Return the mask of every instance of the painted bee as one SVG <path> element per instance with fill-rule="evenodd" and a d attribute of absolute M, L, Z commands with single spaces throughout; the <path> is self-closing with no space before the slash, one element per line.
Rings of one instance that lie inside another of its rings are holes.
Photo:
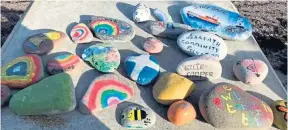
<path fill-rule="evenodd" d="M 140 109 L 136 109 L 134 110 L 130 110 L 128 113 L 128 120 L 132 121 L 136 120 L 140 121 L 146 118 L 147 115 L 145 111 Z"/>

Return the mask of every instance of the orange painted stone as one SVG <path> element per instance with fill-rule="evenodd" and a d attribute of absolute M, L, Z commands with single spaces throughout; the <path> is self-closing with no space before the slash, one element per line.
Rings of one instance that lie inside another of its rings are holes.
<path fill-rule="evenodd" d="M 188 102 L 184 100 L 180 100 L 176 102 L 175 102 L 169 107 L 168 112 L 168 117 L 169 121 L 176 125 L 181 126 L 187 124 L 196 118 L 196 113 L 194 107 Z"/>

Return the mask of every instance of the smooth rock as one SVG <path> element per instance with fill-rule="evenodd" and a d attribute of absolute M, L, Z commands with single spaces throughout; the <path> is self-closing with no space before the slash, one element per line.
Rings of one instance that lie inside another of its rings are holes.
<path fill-rule="evenodd" d="M 234 40 L 245 40 L 249 38 L 252 34 L 252 26 L 249 20 L 245 17 L 235 12 L 232 12 L 218 6 L 217 6 L 210 4 L 196 4 L 196 3 L 184 8 L 180 10 L 180 15 L 181 13 L 182 20 L 185 24 L 189 25 L 194 28 L 192 29 L 201 30 L 205 30 L 216 34 L 221 37 L 225 39 Z"/>
<path fill-rule="evenodd" d="M 117 69 L 120 64 L 120 54 L 117 48 L 109 46 L 109 45 L 102 44 L 99 44 L 91 46 L 88 48 L 86 48 L 82 54 L 82 58 L 86 61 L 88 61 L 93 67 L 102 72 L 113 72 Z"/>
<path fill-rule="evenodd" d="M 274 122 L 273 122 L 275 125 L 276 126 L 282 130 L 287 130 L 287 119 L 288 117 L 287 112 L 288 112 L 287 107 L 287 101 L 282 100 L 278 100 L 276 101 L 275 101 L 272 107 L 274 118 Z"/>
<path fill-rule="evenodd" d="M 149 39 L 148 37 L 142 45 L 143 49 L 147 52 L 152 54 L 159 53 L 163 50 L 163 43 L 159 40 L 153 37 L 149 37 Z"/>
<path fill-rule="evenodd" d="M 80 24 L 75 25 L 72 29 L 70 33 L 70 36 L 72 40 L 76 43 L 88 43 L 92 41 L 93 39 L 93 35 L 89 28 L 83 23 L 78 23 Z"/>
<path fill-rule="evenodd" d="M 176 101 L 183 99 L 190 95 L 194 90 L 195 88 L 195 84 L 191 81 L 190 80 L 175 73 L 174 73 L 167 72 L 162 75 L 161 76 L 153 87 L 153 96 L 156 101 L 164 105 L 169 105 L 175 102 Z"/>
<path fill-rule="evenodd" d="M 136 22 L 144 22 L 150 20 L 150 15 L 151 17 L 150 13 L 150 9 L 144 4 L 140 3 L 138 3 L 135 8 L 134 12 L 133 13 L 133 20 Z"/>
<path fill-rule="evenodd" d="M 193 31 L 188 32 L 184 33 L 178 37 L 177 42 L 179 48 L 189 55 L 194 56 L 204 55 L 204 54 L 216 57 L 220 60 L 224 59 L 226 57 L 227 53 L 227 48 L 226 44 L 223 39 L 211 33 L 207 32 Z"/>
<path fill-rule="evenodd" d="M 147 108 L 145 108 L 141 106 L 136 105 L 134 106 L 130 106 L 123 110 L 121 118 L 121 125 L 126 128 L 129 129 L 145 129 L 150 127 L 155 124 L 156 120 L 156 116 L 154 112 L 151 110 Z"/>
<path fill-rule="evenodd" d="M 62 54 L 55 57 L 54 58 L 49 60 L 47 64 L 47 70 L 50 74 L 54 75 L 53 74 L 63 73 L 62 72 L 68 73 L 74 70 L 75 70 L 79 71 L 80 65 L 80 58 L 76 55 L 69 53 L 65 53 L 67 54 Z"/>
<path fill-rule="evenodd" d="M 233 69 L 235 76 L 241 81 L 247 84 L 255 85 L 256 84 L 260 84 L 266 77 L 268 73 L 268 67 L 263 61 L 251 58 L 252 59 L 246 59 L 239 61 L 235 64 L 234 63 Z"/>
<path fill-rule="evenodd" d="M 30 86 L 14 94 L 11 99 L 9 105 L 12 111 L 18 115 L 48 115 L 64 113 L 72 111 L 76 106 L 75 91 L 73 83 L 71 78 L 68 74 L 64 73 L 60 73 L 46 78 L 37 83 Z"/>
<path fill-rule="evenodd" d="M 179 63 L 176 70 L 179 75 L 189 77 L 189 79 L 194 80 L 212 80 L 220 78 L 222 73 L 222 67 L 219 61 L 217 61 L 215 57 L 207 55 L 204 55 L 200 56 L 196 56 L 189 58 L 186 59 Z"/>
<path fill-rule="evenodd" d="M 133 28 L 129 23 L 119 20 L 111 18 L 99 16 L 95 16 L 93 17 L 92 18 L 92 22 L 90 22 L 90 27 L 94 32 L 96 37 L 103 41 L 104 42 L 125 42 L 129 41 L 133 39 L 135 35 L 135 32 Z"/>
<path fill-rule="evenodd" d="M 1 84 L 2 84 L 9 86 L 11 88 L 24 88 L 39 81 L 40 80 L 44 77 L 44 71 L 42 61 L 40 57 L 34 54 L 27 54 L 29 55 L 22 56 L 15 59 L 9 62 L 4 66 L 1 69 Z"/>
<path fill-rule="evenodd" d="M 159 73 L 159 65 L 157 59 L 150 55 L 146 54 L 142 54 L 138 56 L 128 56 L 125 60 L 124 66 L 127 74 L 131 79 L 135 81 L 139 84 L 142 85 L 146 85 L 150 83 L 155 79 L 156 79 Z"/>
<path fill-rule="evenodd" d="M 184 24 L 169 22 L 153 21 L 149 21 L 144 29 L 145 29 L 145 31 L 153 35 L 166 38 L 173 39 L 177 39 L 182 33 L 193 29 L 189 26 Z"/>
<path fill-rule="evenodd" d="M 66 36 L 66 34 L 62 32 L 58 31 L 49 31 L 51 32 L 43 33 L 39 33 L 31 36 L 26 39 L 22 45 L 22 47 L 25 53 L 30 54 L 34 54 L 43 55 L 48 53 L 49 52 L 59 44 L 60 44 L 65 40 Z"/>
<path fill-rule="evenodd" d="M 189 123 L 196 118 L 196 113 L 194 107 L 188 102 L 184 100 L 181 100 L 174 102 L 169 108 L 167 113 L 169 121 L 176 125 L 180 126 L 185 125 Z"/>
<path fill-rule="evenodd" d="M 273 122 L 273 114 L 271 108 L 267 104 L 256 97 L 246 92 L 238 87 L 231 84 L 225 83 L 218 83 L 213 87 L 202 94 L 200 98 L 199 104 L 199 108 L 201 113 L 205 120 L 213 126 L 221 129 L 228 128 L 233 129 L 237 128 L 246 129 L 257 129 L 261 130 L 270 128 Z"/>
<path fill-rule="evenodd" d="M 109 108 L 129 99 L 134 95 L 134 91 L 133 87 L 129 81 L 115 74 L 105 74 L 95 78 L 92 82 L 87 91 L 83 97 L 81 102 L 79 105 L 79 111 L 84 114 L 92 113 L 105 109 Z"/>
<path fill-rule="evenodd" d="M 5 85 L 1 85 L 1 106 L 2 106 L 7 102 L 8 102 L 12 94 L 10 88 L 9 87 Z"/>
<path fill-rule="evenodd" d="M 171 17 L 164 12 L 156 8 L 156 9 L 153 10 L 153 13 L 156 18 L 160 21 L 165 22 L 172 22 Z"/>

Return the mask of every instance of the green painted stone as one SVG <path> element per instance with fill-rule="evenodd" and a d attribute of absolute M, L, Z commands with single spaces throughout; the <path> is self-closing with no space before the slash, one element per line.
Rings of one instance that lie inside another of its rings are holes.
<path fill-rule="evenodd" d="M 9 106 L 13 112 L 19 115 L 45 115 L 58 114 L 68 112 L 74 110 L 76 106 L 75 91 L 73 83 L 71 78 L 68 74 L 64 73 L 60 73 L 46 78 L 37 83 L 30 86 L 20 91 L 13 95 L 10 101 Z"/>

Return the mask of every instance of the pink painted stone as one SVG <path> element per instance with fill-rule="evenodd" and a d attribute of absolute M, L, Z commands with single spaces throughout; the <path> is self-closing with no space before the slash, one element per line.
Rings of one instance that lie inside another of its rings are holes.
<path fill-rule="evenodd" d="M 252 59 L 246 59 L 239 61 L 233 66 L 233 70 L 236 77 L 243 82 L 247 84 L 256 85 L 254 84 L 259 84 L 264 80 L 268 73 L 268 68 L 266 64 L 262 61 L 251 58 Z"/>
<path fill-rule="evenodd" d="M 93 35 L 89 28 L 84 24 L 82 23 L 80 23 L 75 26 L 73 28 L 70 33 L 70 36 L 72 40 L 76 43 L 88 43 L 92 41 L 93 39 Z"/>
<path fill-rule="evenodd" d="M 146 52 L 151 53 L 160 53 L 163 49 L 163 43 L 159 40 L 153 37 L 149 37 L 142 45 L 142 46 Z"/>

